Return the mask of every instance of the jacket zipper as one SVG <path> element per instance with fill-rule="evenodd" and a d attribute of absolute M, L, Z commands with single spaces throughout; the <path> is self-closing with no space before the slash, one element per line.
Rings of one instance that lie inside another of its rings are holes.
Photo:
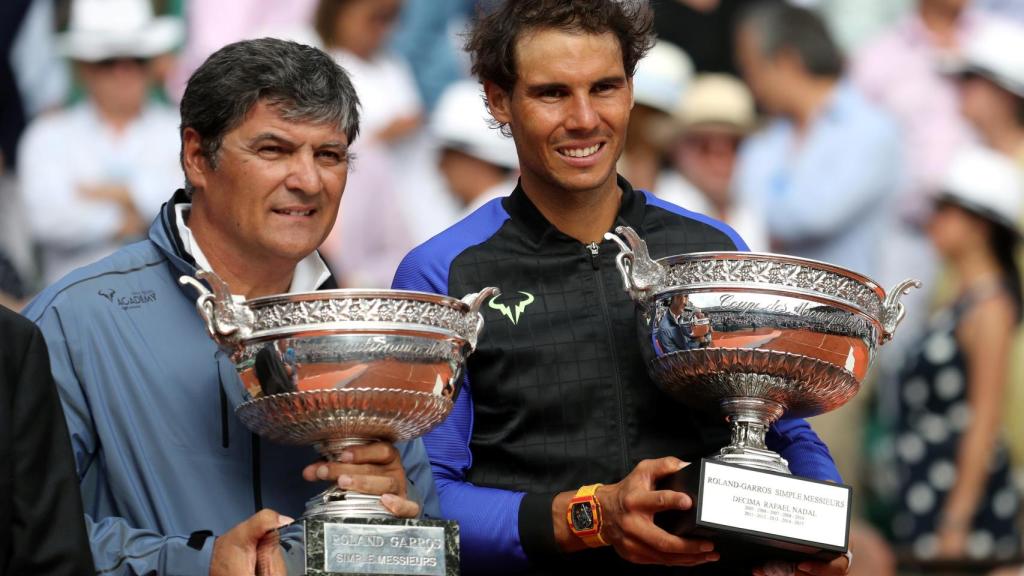
<path fill-rule="evenodd" d="M 614 380 L 617 402 L 617 411 L 622 471 L 623 475 L 628 474 L 630 470 L 625 424 L 623 388 L 617 355 L 610 354 L 613 367 Z M 603 284 L 603 279 L 599 261 L 600 250 L 598 242 L 593 242 L 585 246 L 590 251 L 591 263 L 594 270 L 603 317 L 605 323 L 609 345 L 614 349 L 614 333 L 607 296 Z"/>

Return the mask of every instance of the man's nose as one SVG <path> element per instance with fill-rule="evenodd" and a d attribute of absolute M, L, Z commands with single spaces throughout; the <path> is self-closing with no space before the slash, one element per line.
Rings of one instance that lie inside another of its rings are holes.
<path fill-rule="evenodd" d="M 573 98 L 570 104 L 569 116 L 566 125 L 567 129 L 578 131 L 589 131 L 595 129 L 598 125 L 600 121 L 598 114 L 589 95 Z"/>
<path fill-rule="evenodd" d="M 322 187 L 322 183 L 318 169 L 312 152 L 308 153 L 303 152 L 299 152 L 293 155 L 292 160 L 289 166 L 289 174 L 285 181 L 285 185 L 288 189 L 306 194 L 316 194 L 320 192 Z"/>

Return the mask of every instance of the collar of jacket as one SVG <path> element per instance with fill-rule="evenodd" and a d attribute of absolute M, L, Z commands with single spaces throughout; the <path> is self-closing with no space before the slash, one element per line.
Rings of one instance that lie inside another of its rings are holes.
<path fill-rule="evenodd" d="M 503 205 L 511 218 L 525 229 L 532 244 L 539 247 L 550 241 L 579 243 L 579 241 L 566 235 L 549 222 L 527 196 L 523 190 L 520 180 L 509 197 L 505 199 Z M 616 181 L 622 192 L 620 207 L 613 228 L 622 225 L 630 226 L 639 230 L 642 224 L 646 202 L 642 192 L 634 190 L 630 183 L 619 174 Z"/>
<path fill-rule="evenodd" d="M 177 285 L 177 277 L 184 275 L 194 276 L 197 271 L 197 265 L 194 259 L 186 250 L 178 232 L 176 205 L 183 203 L 191 203 L 191 199 L 183 189 L 178 189 L 171 198 L 162 207 L 160 213 L 151 226 L 148 235 L 149 239 L 166 257 L 170 263 Z M 339 288 L 333 274 L 316 289 L 320 290 L 333 289 Z M 191 298 L 195 297 L 194 290 L 185 286 L 179 286 Z"/>

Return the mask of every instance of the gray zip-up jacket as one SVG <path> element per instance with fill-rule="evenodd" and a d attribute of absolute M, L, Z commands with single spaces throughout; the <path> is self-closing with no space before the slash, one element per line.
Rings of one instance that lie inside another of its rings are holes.
<path fill-rule="evenodd" d="M 303 513 L 305 502 L 326 486 L 302 480 L 301 469 L 319 458 L 312 448 L 273 445 L 252 435 L 236 417 L 233 410 L 241 401 L 241 386 L 232 364 L 209 337 L 194 307 L 195 291 L 178 284 L 179 275 L 196 273 L 195 263 L 183 248 L 178 237 L 174 204 L 189 201 L 180 190 L 164 207 L 150 229 L 148 239 L 122 248 L 103 260 L 77 270 L 43 291 L 23 312 L 40 326 L 48 346 L 54 374 L 63 403 L 85 507 L 85 519 L 98 574 L 208 575 L 214 538 L 265 506 L 295 518 Z M 410 497 L 421 502 L 425 516 L 440 516 L 429 464 L 421 440 L 399 445 L 410 486 Z M 303 554 L 294 529 L 283 537 L 290 567 Z M 331 279 L 320 288 L 334 287 Z"/>

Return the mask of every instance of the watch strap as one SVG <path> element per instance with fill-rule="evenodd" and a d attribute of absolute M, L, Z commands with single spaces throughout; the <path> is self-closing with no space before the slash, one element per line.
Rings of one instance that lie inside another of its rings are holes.
<path fill-rule="evenodd" d="M 603 484 L 594 484 L 581 487 L 570 501 L 567 511 L 567 520 L 571 532 L 583 541 L 587 546 L 592 548 L 608 546 L 608 544 L 601 535 L 601 530 L 603 526 L 603 517 L 601 505 L 596 496 L 596 491 Z M 573 506 L 581 503 L 588 504 L 591 508 L 594 521 L 594 528 L 583 531 L 577 530 L 572 520 L 572 512 Z"/>

